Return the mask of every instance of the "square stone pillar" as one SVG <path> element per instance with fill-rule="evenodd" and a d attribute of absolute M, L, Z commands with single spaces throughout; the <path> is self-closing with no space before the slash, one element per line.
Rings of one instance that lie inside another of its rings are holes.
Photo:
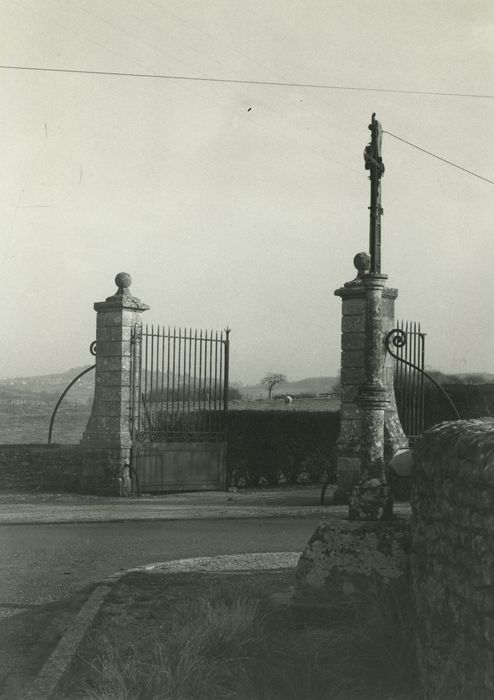
<path fill-rule="evenodd" d="M 335 295 L 342 298 L 341 353 L 341 396 L 340 431 L 337 461 L 338 485 L 336 500 L 345 500 L 352 487 L 360 481 L 362 468 L 362 416 L 358 401 L 361 387 L 366 380 L 365 364 L 366 328 L 366 292 L 364 287 L 363 278 L 368 268 L 368 255 L 360 252 L 355 258 L 354 263 L 358 271 L 357 277 L 335 291 Z M 394 303 L 399 293 L 396 289 L 384 287 L 382 291 L 382 359 L 383 371 L 382 381 L 385 391 L 386 408 L 384 414 L 384 455 L 388 460 L 397 450 L 407 446 L 407 439 L 402 430 L 397 411 L 394 390 L 394 359 L 385 351 L 384 340 L 385 336 L 394 326 Z"/>
<path fill-rule="evenodd" d="M 116 293 L 105 300 L 94 304 L 97 313 L 96 342 L 95 393 L 90 417 L 81 441 L 84 450 L 83 471 L 81 484 L 83 491 L 105 495 L 124 495 L 131 447 L 132 335 L 133 328 L 140 321 L 141 313 L 150 308 L 132 295 L 129 290 L 132 278 L 126 273 L 119 273 L 115 279 L 118 289 Z"/>

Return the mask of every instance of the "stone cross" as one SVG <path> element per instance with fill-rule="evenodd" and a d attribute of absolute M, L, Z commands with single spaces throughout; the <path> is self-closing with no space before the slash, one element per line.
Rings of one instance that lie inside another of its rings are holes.
<path fill-rule="evenodd" d="M 368 128 L 371 130 L 371 141 L 364 150 L 365 169 L 370 171 L 369 179 L 371 183 L 370 202 L 370 207 L 369 250 L 371 259 L 370 272 L 379 274 L 381 271 L 381 218 L 383 211 L 381 204 L 381 179 L 384 173 L 385 169 L 382 159 L 381 151 L 382 147 L 382 128 L 380 122 L 376 120 L 375 113 L 373 113 L 371 123 Z"/>
<path fill-rule="evenodd" d="M 365 168 L 370 170 L 371 190 L 370 223 L 370 255 L 365 252 L 355 256 L 354 263 L 358 273 L 356 278 L 334 292 L 342 298 L 341 379 L 342 394 L 341 425 L 337 456 L 338 484 L 336 499 L 342 501 L 350 494 L 349 520 L 369 520 L 388 519 L 392 517 L 392 502 L 386 479 L 385 463 L 397 450 L 407 446 L 407 441 L 400 424 L 393 389 L 394 365 L 391 356 L 387 356 L 384 341 L 385 336 L 394 326 L 394 303 L 398 293 L 396 289 L 385 287 L 387 276 L 381 273 L 381 219 L 380 180 L 384 171 L 381 153 L 382 130 L 373 113 L 371 126 L 372 140 L 365 150 Z"/>

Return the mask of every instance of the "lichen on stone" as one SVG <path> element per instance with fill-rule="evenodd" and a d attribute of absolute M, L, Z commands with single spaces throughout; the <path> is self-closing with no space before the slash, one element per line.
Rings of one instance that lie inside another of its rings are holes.
<path fill-rule="evenodd" d="M 360 588 L 370 585 L 370 581 L 377 577 L 385 583 L 390 580 L 397 580 L 406 575 L 408 568 L 408 531 L 406 527 L 394 528 L 367 523 L 365 527 L 354 523 L 325 523 L 318 527 L 301 556 L 297 570 L 297 583 L 299 590 L 318 591 L 325 589 L 329 592 L 336 587 L 342 589 L 342 582 L 350 582 L 353 587 Z"/>

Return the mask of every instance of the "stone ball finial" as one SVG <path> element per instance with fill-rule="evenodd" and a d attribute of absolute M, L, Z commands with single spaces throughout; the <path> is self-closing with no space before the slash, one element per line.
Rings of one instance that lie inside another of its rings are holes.
<path fill-rule="evenodd" d="M 119 290 L 123 290 L 128 289 L 131 285 L 132 281 L 131 274 L 124 272 L 119 272 L 115 278 L 115 282 Z"/>
<path fill-rule="evenodd" d="M 370 255 L 366 252 L 361 252 L 354 256 L 353 262 L 355 267 L 359 272 L 359 274 L 362 274 L 370 268 L 370 260 L 371 262 Z"/>

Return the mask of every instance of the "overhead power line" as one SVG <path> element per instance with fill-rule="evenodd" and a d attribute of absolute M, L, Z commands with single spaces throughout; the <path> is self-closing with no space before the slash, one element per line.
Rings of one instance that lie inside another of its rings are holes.
<path fill-rule="evenodd" d="M 475 177 L 494 185 L 494 181 L 489 179 L 450 161 L 429 151 L 398 136 L 388 131 L 383 130 L 383 132 L 396 139 L 424 153 L 445 163 L 454 167 Z"/>
<path fill-rule="evenodd" d="M 263 81 L 186 76 L 138 73 L 102 71 L 75 69 L 67 69 L 43 67 L 0 65 L 0 69 L 45 72 L 73 74 L 96 75 L 119 77 L 150 78 L 170 80 L 224 83 L 309 88 L 336 90 L 362 91 L 430 95 L 456 97 L 494 99 L 494 95 L 488 95 L 407 90 L 400 90 L 346 86 L 269 81 Z M 494 185 L 494 181 L 454 163 L 386 130 L 382 130 L 386 134 L 428 155 L 477 178 Z"/>
<path fill-rule="evenodd" d="M 288 87 L 349 91 L 358 91 L 438 96 L 489 99 L 494 99 L 494 95 L 444 92 L 416 90 L 393 89 L 324 84 L 270 81 L 232 79 L 226 78 L 155 74 L 107 71 L 42 67 L 5 65 L 0 65 L 1 69 L 60 73 L 94 75 L 156 79 L 183 81 L 187 81 L 221 83 Z"/>

